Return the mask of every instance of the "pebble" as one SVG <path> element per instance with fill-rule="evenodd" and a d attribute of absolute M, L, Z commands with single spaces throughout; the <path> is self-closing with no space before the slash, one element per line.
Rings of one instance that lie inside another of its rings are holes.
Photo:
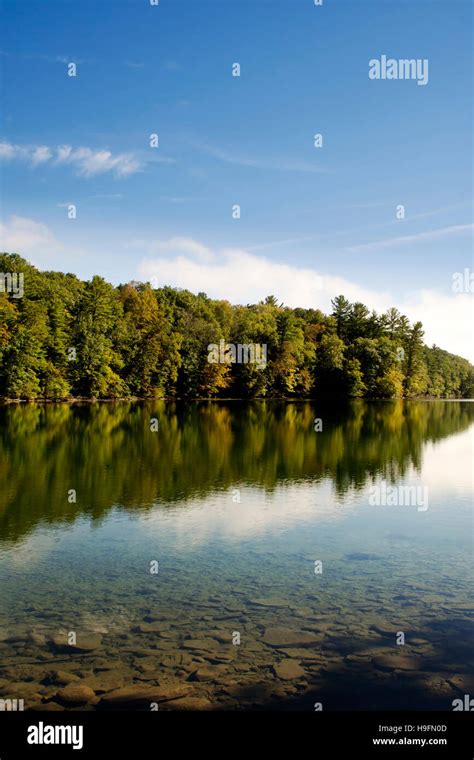
<path fill-rule="evenodd" d="M 273 666 L 273 671 L 278 678 L 284 681 L 288 681 L 303 677 L 305 675 L 305 671 L 297 660 L 286 659 Z"/>
<path fill-rule="evenodd" d="M 71 704 L 80 705 L 85 704 L 95 697 L 95 692 L 90 687 L 80 683 L 78 684 L 72 683 L 57 692 L 57 697 L 60 701 L 69 705 Z"/>

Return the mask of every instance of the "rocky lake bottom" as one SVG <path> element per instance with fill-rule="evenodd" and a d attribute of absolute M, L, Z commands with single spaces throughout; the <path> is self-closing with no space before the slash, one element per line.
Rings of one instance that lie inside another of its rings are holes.
<path fill-rule="evenodd" d="M 467 602 L 468 584 L 454 591 L 447 577 L 438 580 L 437 587 L 405 579 L 403 587 L 388 600 L 378 581 L 379 559 L 357 553 L 358 560 L 340 560 L 357 566 L 347 577 L 333 583 L 323 592 L 308 594 L 304 582 L 293 582 L 291 598 L 274 595 L 275 584 L 252 595 L 252 587 L 195 595 L 184 602 L 180 614 L 158 590 L 130 591 L 130 605 L 123 589 L 121 605 L 108 609 L 104 598 L 102 613 L 83 611 L 76 615 L 75 643 L 71 643 L 63 617 L 36 602 L 29 610 L 30 624 L 13 624 L 0 630 L 0 698 L 24 699 L 25 709 L 43 711 L 133 709 L 150 710 L 331 709 L 451 709 L 452 700 L 474 691 L 471 605 Z M 397 633 L 404 633 L 405 644 L 397 644 Z"/>

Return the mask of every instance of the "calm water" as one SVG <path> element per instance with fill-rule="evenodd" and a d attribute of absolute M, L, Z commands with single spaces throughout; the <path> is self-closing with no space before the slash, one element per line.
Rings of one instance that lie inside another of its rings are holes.
<path fill-rule="evenodd" d="M 163 402 L 0 407 L 0 697 L 22 698 L 33 709 L 147 709 L 156 701 L 162 709 L 314 709 L 315 702 L 327 709 L 451 709 L 452 700 L 473 692 L 472 613 L 472 469 L 474 404 L 467 402 L 353 402 L 345 404 L 262 402 L 167 403 Z M 410 503 L 374 503 L 374 486 L 387 489 L 400 502 L 401 486 L 419 487 Z M 321 418 L 323 431 L 314 431 L 314 418 Z"/>

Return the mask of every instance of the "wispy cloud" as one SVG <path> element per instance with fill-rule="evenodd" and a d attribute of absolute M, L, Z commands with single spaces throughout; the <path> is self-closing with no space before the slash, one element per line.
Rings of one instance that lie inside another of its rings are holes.
<path fill-rule="evenodd" d="M 72 165 L 80 176 L 89 177 L 110 172 L 117 177 L 124 177 L 139 171 L 142 167 L 142 162 L 135 154 L 129 153 L 114 154 L 108 150 L 85 147 L 74 148 L 68 144 L 51 147 L 43 145 L 37 146 L 21 146 L 5 141 L 0 143 L 0 160 L 20 160 L 34 167 L 42 164 L 57 165 Z"/>
<path fill-rule="evenodd" d="M 171 196 L 161 195 L 160 200 L 175 204 L 180 204 L 197 201 L 201 201 L 204 199 L 203 196 L 198 197 L 196 196 Z"/>
<path fill-rule="evenodd" d="M 104 199 L 105 200 L 114 200 L 121 199 L 124 197 L 122 193 L 107 193 L 103 194 L 96 194 L 88 197 L 88 200 Z"/>
<path fill-rule="evenodd" d="M 172 158 L 168 156 L 158 155 L 156 150 L 151 150 L 146 156 L 142 150 L 140 155 L 143 157 L 143 163 L 151 164 L 158 163 L 158 164 L 173 165 L 177 163 L 176 159 Z"/>
<path fill-rule="evenodd" d="M 474 224 L 470 223 L 468 224 L 451 226 L 414 234 L 395 237 L 356 245 L 344 248 L 347 251 L 354 252 L 364 250 L 387 248 L 394 246 L 427 241 L 471 231 L 474 229 Z"/>
<path fill-rule="evenodd" d="M 370 201 L 366 202 L 359 202 L 355 203 L 347 204 L 347 208 L 360 209 L 368 209 L 384 207 L 388 207 L 393 204 L 386 202 L 379 202 L 381 201 L 373 202 Z"/>
<path fill-rule="evenodd" d="M 48 63 L 60 63 L 66 65 L 72 62 L 79 64 L 90 62 L 75 56 L 70 56 L 61 54 L 55 55 L 51 55 L 39 53 L 20 53 L 0 50 L 0 55 L 25 60 L 31 60 L 42 61 Z"/>
<path fill-rule="evenodd" d="M 82 64 L 86 62 L 85 59 L 81 59 L 75 56 L 61 55 L 52 56 L 43 54 L 28 54 L 21 56 L 26 60 L 39 60 L 50 63 L 60 63 L 66 65 L 72 62 L 78 64 Z"/>
<path fill-rule="evenodd" d="M 124 198 L 124 195 L 120 193 L 106 193 L 102 194 L 96 194 L 84 197 L 81 201 L 81 204 L 92 202 L 98 200 L 120 200 Z M 77 203 L 77 198 L 75 201 L 63 202 L 59 202 L 55 205 L 60 208 L 67 208 L 73 203 Z"/>
<path fill-rule="evenodd" d="M 342 236 L 353 235 L 357 233 L 369 233 L 374 230 L 379 230 L 402 225 L 408 225 L 412 222 L 422 218 L 433 216 L 452 210 L 462 208 L 471 203 L 466 203 L 458 204 L 420 212 L 406 217 L 404 221 L 396 220 L 386 221 L 375 225 L 336 229 L 331 230 L 314 234 L 298 236 L 265 242 L 257 244 L 245 245 L 246 250 L 253 251 L 263 250 L 267 248 L 271 249 L 280 246 L 299 244 L 318 241 L 331 241 Z M 366 243 L 359 245 L 354 245 L 350 247 L 344 247 L 344 251 L 350 251 L 371 246 L 377 247 L 380 243 Z M 394 204 L 382 203 L 380 204 L 369 204 L 359 206 L 365 208 L 379 206 L 394 208 Z M 420 233 L 405 237 L 418 238 Z M 448 227 L 447 230 L 456 229 L 455 227 Z M 400 238 L 391 238 L 388 240 L 397 240 Z M 461 229 L 465 226 L 461 224 Z"/>
<path fill-rule="evenodd" d="M 416 213 L 405 212 L 405 222 L 409 222 L 418 219 L 438 215 L 448 211 L 455 210 L 471 205 L 471 201 L 465 201 L 465 202 L 424 211 Z M 347 208 L 358 209 L 364 209 L 385 208 L 392 211 L 396 208 L 397 204 L 394 200 L 390 201 L 376 202 L 369 202 L 353 203 L 348 205 Z M 390 222 L 390 224 L 399 224 L 400 220 Z"/>
<path fill-rule="evenodd" d="M 250 157 L 246 157 L 236 154 L 205 144 L 198 144 L 194 143 L 194 147 L 206 154 L 224 163 L 257 169 L 283 171 L 317 173 L 328 173 L 329 170 L 321 167 L 309 161 L 301 161 L 276 157 L 268 157 L 264 159 Z"/>
<path fill-rule="evenodd" d="M 164 64 L 163 68 L 168 71 L 177 71 L 181 70 L 181 68 L 180 64 L 175 61 L 168 61 Z"/>
<path fill-rule="evenodd" d="M 413 214 L 406 212 L 405 221 L 408 222 L 419 219 L 439 215 L 445 213 L 449 211 L 458 210 L 467 206 L 471 206 L 471 201 L 465 201 L 465 202 L 447 206 L 439 207 L 435 209 L 423 211 Z M 394 223 L 400 223 L 398 221 Z"/>

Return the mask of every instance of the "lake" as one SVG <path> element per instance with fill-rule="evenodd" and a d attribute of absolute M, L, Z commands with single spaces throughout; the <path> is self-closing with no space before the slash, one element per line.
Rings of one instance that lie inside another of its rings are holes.
<path fill-rule="evenodd" d="M 353 401 L 335 402 L 236 401 L 180 403 L 162 401 L 2 406 L 0 415 L 0 698 L 24 699 L 25 709 L 228 709 L 232 710 L 451 709 L 453 700 L 473 692 L 472 539 L 474 403 L 457 401 Z"/>

